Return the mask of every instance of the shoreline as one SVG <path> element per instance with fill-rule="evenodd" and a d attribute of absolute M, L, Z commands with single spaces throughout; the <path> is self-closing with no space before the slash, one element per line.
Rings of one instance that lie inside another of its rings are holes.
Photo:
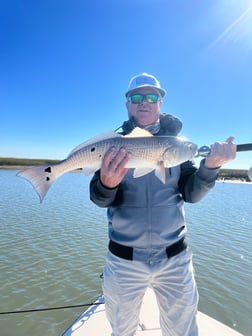
<path fill-rule="evenodd" d="M 29 166 L 13 165 L 12 166 L 6 165 L 1 165 L 0 168 L 0 170 L 20 170 L 32 167 L 33 166 Z"/>
<path fill-rule="evenodd" d="M 0 165 L 0 171 L 3 170 L 19 170 L 17 171 L 23 170 L 34 167 L 34 165 L 24 165 L 26 166 L 18 165 Z M 76 169 L 76 170 L 69 171 L 69 173 L 81 173 L 82 171 L 81 167 L 80 169 Z"/>
<path fill-rule="evenodd" d="M 225 180 L 221 179 L 217 179 L 216 182 L 219 183 L 227 183 L 242 184 L 252 184 L 251 181 L 246 181 L 242 179 L 227 179 Z"/>
<path fill-rule="evenodd" d="M 221 183 L 234 183 L 251 184 L 252 182 L 252 181 L 246 180 L 245 178 L 233 177 L 222 177 L 220 176 L 217 180 L 216 182 Z M 33 167 L 33 165 L 0 165 L 0 170 L 21 170 Z M 82 169 L 79 169 L 71 171 L 72 172 L 82 173 Z"/>

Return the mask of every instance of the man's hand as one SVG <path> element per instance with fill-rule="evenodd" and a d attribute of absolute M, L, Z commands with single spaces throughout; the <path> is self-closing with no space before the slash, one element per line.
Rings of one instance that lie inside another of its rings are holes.
<path fill-rule="evenodd" d="M 129 169 L 125 168 L 126 165 L 130 159 L 130 154 L 123 148 L 121 148 L 118 152 L 113 146 L 112 148 L 108 150 L 103 159 L 100 172 L 100 178 L 102 183 L 105 187 L 112 188 L 118 186 L 126 174 L 128 170 Z"/>
<path fill-rule="evenodd" d="M 210 155 L 206 158 L 205 162 L 205 166 L 208 168 L 216 168 L 221 166 L 226 163 L 235 159 L 236 155 L 236 146 L 237 145 L 233 144 L 234 137 L 230 136 L 226 141 L 227 142 L 216 142 L 212 145 L 211 146 L 211 151 Z"/>

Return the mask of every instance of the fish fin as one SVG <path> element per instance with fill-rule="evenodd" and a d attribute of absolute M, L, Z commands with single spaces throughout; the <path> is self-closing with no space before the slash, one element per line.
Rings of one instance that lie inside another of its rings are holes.
<path fill-rule="evenodd" d="M 152 167 L 143 167 L 135 168 L 133 173 L 133 177 L 136 178 L 143 176 L 151 172 L 155 169 L 155 174 L 158 179 L 164 184 L 166 183 L 166 175 L 165 166 L 163 161 L 160 161 L 157 166 L 156 168 Z"/>
<path fill-rule="evenodd" d="M 155 174 L 158 179 L 159 179 L 164 185 L 166 181 L 166 175 L 165 166 L 163 161 L 160 161 L 158 164 L 157 168 L 155 170 Z"/>
<path fill-rule="evenodd" d="M 115 131 L 109 131 L 102 134 L 96 136 L 84 142 L 76 147 L 69 153 L 68 157 L 74 153 L 85 147 L 97 142 L 100 141 L 108 139 L 116 138 L 121 137 L 123 136 L 119 134 L 114 132 Z"/>
<path fill-rule="evenodd" d="M 135 127 L 129 134 L 123 136 L 126 137 L 146 137 L 150 136 L 149 137 L 153 136 L 150 132 L 146 130 L 139 127 Z"/>
<path fill-rule="evenodd" d="M 89 175 L 93 175 L 100 167 L 83 167 L 82 169 L 83 173 L 87 176 Z"/>
<path fill-rule="evenodd" d="M 181 135 L 173 137 L 180 141 L 189 141 L 187 137 Z"/>
<path fill-rule="evenodd" d="M 43 166 L 38 166 L 25 169 L 17 173 L 17 176 L 25 179 L 30 182 L 35 190 L 39 196 L 40 200 L 41 204 L 46 194 L 53 183 L 59 176 L 55 176 L 55 174 L 53 174 L 52 169 L 51 169 L 53 165 L 41 165 Z"/>
<path fill-rule="evenodd" d="M 133 173 L 133 177 L 135 178 L 143 176 L 153 171 L 156 168 L 151 167 L 147 168 L 149 167 L 144 168 L 146 167 L 141 167 L 139 168 L 135 168 Z"/>

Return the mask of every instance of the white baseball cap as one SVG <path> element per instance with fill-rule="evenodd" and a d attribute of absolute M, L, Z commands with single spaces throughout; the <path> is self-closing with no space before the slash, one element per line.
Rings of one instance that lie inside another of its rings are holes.
<path fill-rule="evenodd" d="M 166 93 L 167 92 L 163 89 L 161 87 L 160 83 L 154 76 L 147 73 L 142 73 L 133 77 L 132 77 L 129 83 L 128 89 L 125 94 L 126 98 L 130 92 L 135 90 L 139 88 L 146 87 L 151 87 L 157 89 L 160 93 L 162 98 L 163 97 L 164 97 Z"/>

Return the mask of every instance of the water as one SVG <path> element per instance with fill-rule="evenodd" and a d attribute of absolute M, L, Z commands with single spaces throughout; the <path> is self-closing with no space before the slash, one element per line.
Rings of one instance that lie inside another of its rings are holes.
<path fill-rule="evenodd" d="M 9 311 L 83 304 L 94 301 L 101 292 L 101 277 L 107 246 L 106 210 L 98 208 L 90 202 L 88 191 L 89 178 L 77 173 L 67 174 L 61 177 L 52 187 L 42 204 L 30 185 L 25 181 L 16 177 L 16 171 L 0 169 L 0 312 Z M 252 235 L 251 231 L 252 217 L 252 184 L 217 183 L 215 189 L 200 203 L 186 205 L 186 214 L 190 243 L 194 256 L 194 265 L 200 297 L 199 310 L 221 321 L 247 336 L 251 336 L 252 324 L 251 320 L 252 312 Z M 0 336 L 28 336 L 60 335 L 85 308 L 59 310 L 9 315 L 0 315 Z"/>

